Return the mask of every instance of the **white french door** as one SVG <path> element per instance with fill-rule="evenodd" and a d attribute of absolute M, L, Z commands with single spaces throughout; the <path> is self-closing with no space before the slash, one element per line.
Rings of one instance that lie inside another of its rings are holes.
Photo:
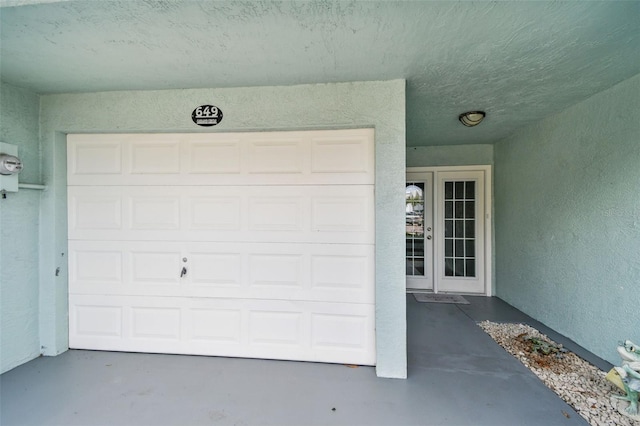
<path fill-rule="evenodd" d="M 490 253 L 490 223 L 487 206 L 490 206 L 490 168 L 485 166 L 476 168 L 433 168 L 409 169 L 407 173 L 406 188 L 406 261 L 407 289 L 449 293 L 490 294 L 489 276 L 490 270 L 487 253 Z"/>

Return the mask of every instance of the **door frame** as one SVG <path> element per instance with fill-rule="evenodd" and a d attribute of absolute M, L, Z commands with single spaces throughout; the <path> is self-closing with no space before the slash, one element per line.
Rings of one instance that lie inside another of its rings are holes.
<path fill-rule="evenodd" d="M 475 165 L 473 166 L 440 166 L 418 167 L 407 167 L 405 174 L 410 173 L 414 173 L 429 172 L 433 173 L 434 190 L 433 199 L 437 196 L 437 190 L 436 186 L 437 178 L 439 172 L 458 172 L 479 171 L 484 173 L 484 205 L 485 209 L 484 220 L 484 249 L 485 253 L 484 276 L 485 287 L 484 296 L 491 297 L 494 293 L 493 270 L 494 257 L 493 248 L 493 207 L 492 198 L 493 190 L 492 165 Z M 437 259 L 440 254 L 438 244 L 433 244 L 433 258 Z M 435 273 L 434 271 L 433 284 L 433 292 L 438 293 L 438 287 Z"/>

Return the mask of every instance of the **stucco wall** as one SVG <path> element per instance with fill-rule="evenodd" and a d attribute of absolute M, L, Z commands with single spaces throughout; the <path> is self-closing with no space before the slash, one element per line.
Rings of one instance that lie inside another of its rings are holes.
<path fill-rule="evenodd" d="M 637 75 L 495 145 L 495 199 L 497 296 L 574 340 L 596 354 L 613 363 L 620 363 L 614 348 L 619 340 L 628 339 L 640 343 L 640 101 L 640 75 Z"/>
<path fill-rule="evenodd" d="M 376 323 L 377 375 L 385 377 L 406 378 L 406 332 L 404 260 L 404 232 L 405 108 L 405 80 L 279 87 L 123 92 L 53 95 L 43 96 L 41 102 L 41 129 L 43 153 L 43 174 L 52 187 L 43 195 L 43 235 L 50 236 L 42 243 L 41 268 L 45 272 L 61 268 L 60 276 L 44 275 L 41 282 L 41 331 L 45 354 L 55 354 L 66 350 L 68 345 L 67 326 L 66 209 L 66 151 L 65 134 L 77 132 L 210 132 L 375 127 L 376 171 Z M 191 111 L 201 104 L 212 104 L 221 108 L 224 114 L 222 122 L 214 128 L 200 128 L 191 121 Z"/>
<path fill-rule="evenodd" d="M 438 146 L 414 147 L 408 147 L 406 151 L 406 157 L 407 167 L 455 166 L 478 165 L 493 165 L 493 145 L 483 144 L 475 145 L 460 145 Z"/>
<path fill-rule="evenodd" d="M 38 259 L 40 191 L 20 189 L 17 193 L 8 193 L 6 199 L 0 199 L 0 374 L 40 355 L 38 312 L 39 288 Z M 23 162 L 25 168 L 19 177 L 19 182 L 40 183 L 39 132 L 39 97 L 32 92 L 0 82 L 0 141 L 18 146 L 19 156 Z"/>

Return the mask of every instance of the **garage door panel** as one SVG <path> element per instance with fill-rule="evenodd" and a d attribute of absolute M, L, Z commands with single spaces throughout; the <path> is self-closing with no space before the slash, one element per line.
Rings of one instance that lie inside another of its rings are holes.
<path fill-rule="evenodd" d="M 118 134 L 106 135 L 84 134 L 68 135 L 68 183 L 73 186 L 110 185 L 179 185 L 183 186 L 200 185 L 251 185 L 324 184 L 341 185 L 374 183 L 374 129 L 352 129 L 354 130 L 205 134 Z"/>
<path fill-rule="evenodd" d="M 375 299 L 371 283 L 374 277 L 374 247 L 367 245 L 221 243 L 189 243 L 165 242 L 160 245 L 153 242 L 104 241 L 69 241 L 69 290 L 70 294 L 103 295 L 137 295 L 203 297 L 227 297 L 253 299 L 305 300 L 312 301 L 323 300 L 350 303 L 373 303 Z M 184 276 L 180 277 L 183 266 L 187 270 Z"/>
<path fill-rule="evenodd" d="M 368 139 L 361 136 L 319 136 L 311 138 L 311 156 L 312 160 L 311 169 L 311 173 L 323 173 L 340 174 L 347 173 L 351 174 L 356 173 L 367 173 L 367 171 L 373 169 L 374 161 L 374 156 Z"/>
<path fill-rule="evenodd" d="M 142 294 L 148 288 L 154 285 L 159 285 L 159 292 L 168 293 L 167 284 L 174 286 L 179 283 L 179 276 L 181 267 L 179 262 L 182 256 L 182 243 L 168 243 L 160 245 L 146 242 L 139 243 L 104 241 L 77 241 L 69 240 L 69 294 Z"/>
<path fill-rule="evenodd" d="M 304 257 L 300 254 L 284 254 L 262 253 L 262 254 L 249 254 L 249 286 L 259 286 L 263 288 L 278 288 L 287 287 L 289 290 L 293 288 L 300 288 L 306 284 L 303 278 Z"/>
<path fill-rule="evenodd" d="M 305 227 L 303 221 L 308 216 L 305 211 L 305 201 L 302 196 L 296 197 L 267 197 L 259 196 L 248 200 L 249 217 L 248 226 L 250 232 L 258 231 L 290 231 L 301 233 Z"/>
<path fill-rule="evenodd" d="M 288 312 L 255 310 L 249 312 L 249 343 L 255 345 L 266 345 L 274 347 L 289 346 L 302 346 L 302 342 L 303 334 L 302 330 L 304 318 L 304 312 Z"/>
<path fill-rule="evenodd" d="M 138 230 L 180 230 L 181 226 L 180 219 L 180 207 L 181 201 L 178 195 L 171 196 L 167 195 L 151 197 L 137 194 L 132 194 L 127 201 L 130 207 L 129 222 L 129 229 L 133 231 Z"/>
<path fill-rule="evenodd" d="M 240 287 L 242 282 L 243 258 L 240 253 L 217 253 L 195 252 L 188 252 L 189 266 L 189 279 L 191 284 L 209 287 Z"/>
<path fill-rule="evenodd" d="M 143 250 L 129 251 L 130 279 L 131 286 L 144 286 L 150 284 L 158 285 L 162 284 L 169 285 L 179 285 L 182 266 L 181 258 L 182 254 L 181 251 L 169 252 L 165 251 L 161 252 L 152 249 L 148 251 Z"/>
<path fill-rule="evenodd" d="M 368 323 L 366 315 L 349 315 L 339 314 L 324 313 L 320 314 L 313 314 L 311 322 L 311 338 L 313 347 L 317 349 L 325 349 L 332 350 L 336 348 L 343 349 L 349 349 L 353 348 L 362 350 L 366 347 L 367 339 L 367 329 Z"/>
<path fill-rule="evenodd" d="M 111 137 L 103 135 L 92 135 L 93 137 L 87 139 L 83 139 L 69 145 L 68 150 L 68 174 L 82 180 L 82 176 L 114 175 L 117 180 L 123 171 L 122 166 L 122 141 L 114 141 Z"/>
<path fill-rule="evenodd" d="M 123 254 L 119 247 L 112 250 L 97 250 L 89 249 L 81 251 L 71 251 L 70 255 L 74 258 L 70 263 L 71 267 L 69 271 L 70 278 L 70 282 L 80 282 L 89 283 L 93 285 L 104 285 L 108 286 L 119 285 L 123 282 L 124 278 L 122 274 L 123 270 Z"/>
<path fill-rule="evenodd" d="M 181 187 L 154 188 L 132 187 L 69 187 L 70 207 L 70 238 L 75 239 L 173 239 L 190 231 L 195 235 L 186 235 L 189 239 L 214 241 L 244 238 L 249 241 L 258 241 L 262 238 L 273 241 L 272 232 L 289 231 L 284 235 L 279 235 L 279 239 L 314 242 L 314 240 L 338 242 L 371 243 L 371 233 L 374 226 L 372 210 L 374 202 L 373 189 L 368 186 L 343 186 L 339 187 L 228 187 L 224 188 L 210 187 L 195 188 L 187 194 Z M 243 209 L 247 212 L 245 218 L 242 213 Z M 121 231 L 119 236 L 114 230 Z"/>
<path fill-rule="evenodd" d="M 115 338 L 119 339 L 123 339 L 123 329 L 122 325 L 123 315 L 123 306 L 96 305 L 89 303 L 78 305 L 70 305 L 70 327 L 74 334 L 80 338 L 91 339 Z"/>
<path fill-rule="evenodd" d="M 215 342 L 229 344 L 238 344 L 241 342 L 242 318 L 242 309 L 233 309 L 213 308 L 193 308 L 188 311 L 187 316 L 189 320 L 187 334 L 187 338 L 194 341 Z"/>
<path fill-rule="evenodd" d="M 307 151 L 303 138 L 299 137 L 294 138 L 288 137 L 272 137 L 268 139 L 259 139 L 250 142 L 248 146 L 248 174 L 303 174 L 305 169 L 308 167 L 306 163 Z"/>
<path fill-rule="evenodd" d="M 225 133 L 68 135 L 69 339 L 71 348 L 249 357 L 375 365 L 375 262 L 374 137 L 373 128 L 328 131 Z"/>
<path fill-rule="evenodd" d="M 311 226 L 313 231 L 336 233 L 350 233 L 355 234 L 362 233 L 366 233 L 374 226 L 371 211 L 372 200 L 365 194 L 361 195 L 362 191 L 354 191 L 354 194 L 338 196 L 318 196 L 313 198 L 312 203 L 312 222 Z"/>
<path fill-rule="evenodd" d="M 220 138 L 219 140 L 195 141 L 190 141 L 185 144 L 185 153 L 186 169 L 188 174 L 203 175 L 222 175 L 226 174 L 237 175 L 241 173 L 241 158 L 240 141 L 236 138 Z"/>
<path fill-rule="evenodd" d="M 282 242 L 317 242 L 363 244 L 374 244 L 374 195 L 372 186 L 354 185 L 348 186 L 199 187 L 187 189 L 178 186 L 158 187 L 103 187 L 87 186 L 69 187 L 69 238 L 73 240 L 213 241 Z"/>
<path fill-rule="evenodd" d="M 144 296 L 103 296 L 71 295 L 70 300 L 70 347 L 77 349 L 95 349 L 193 354 L 302 360 L 307 361 L 340 362 L 367 365 L 375 365 L 373 328 L 374 310 L 372 305 L 347 305 L 339 303 L 224 299 L 157 298 Z"/>
<path fill-rule="evenodd" d="M 203 195 L 191 197 L 187 202 L 187 213 L 189 220 L 190 229 L 195 230 L 214 230 L 235 232 L 240 231 L 242 219 L 241 213 L 242 201 L 241 197 L 217 196 L 212 195 L 208 196 Z"/>
<path fill-rule="evenodd" d="M 181 172 L 180 161 L 180 140 L 175 140 L 163 141 L 152 140 L 148 141 L 133 141 L 128 144 L 130 171 L 131 174 L 141 174 L 145 175 L 158 174 L 178 174 Z"/>
<path fill-rule="evenodd" d="M 335 291 L 351 289 L 364 289 L 373 277 L 371 275 L 371 257 L 364 255 L 346 255 L 342 256 L 330 255 L 312 255 L 311 274 L 313 287 L 318 290 Z"/>
<path fill-rule="evenodd" d="M 112 194 L 99 192 L 95 193 L 85 193 L 82 197 L 71 196 L 69 206 L 69 226 L 75 231 L 84 231 L 88 232 L 106 230 L 119 230 L 123 228 L 122 205 L 122 200 L 119 194 Z"/>
<path fill-rule="evenodd" d="M 171 340 L 178 341 L 181 337 L 181 309 L 173 307 L 159 307 L 133 306 L 129 309 L 131 313 L 130 334 L 132 340 L 153 339 Z"/>

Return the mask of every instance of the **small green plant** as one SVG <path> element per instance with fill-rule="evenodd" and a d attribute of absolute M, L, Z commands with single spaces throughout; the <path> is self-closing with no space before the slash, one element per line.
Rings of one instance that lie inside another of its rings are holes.
<path fill-rule="evenodd" d="M 558 345 L 544 340 L 530 335 L 526 335 L 522 337 L 523 341 L 530 342 L 532 346 L 532 351 L 535 353 L 541 353 L 547 355 L 554 354 L 556 358 L 560 359 L 564 357 L 564 353 L 569 352 L 562 345 Z"/>

